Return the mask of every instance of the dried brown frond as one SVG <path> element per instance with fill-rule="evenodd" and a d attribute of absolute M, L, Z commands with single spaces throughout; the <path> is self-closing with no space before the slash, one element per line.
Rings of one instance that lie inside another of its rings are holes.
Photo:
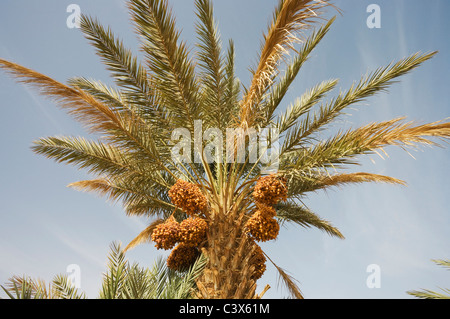
<path fill-rule="evenodd" d="M 100 196 L 105 196 L 110 201 L 114 203 L 120 200 L 122 201 L 127 215 L 152 215 L 156 213 L 160 213 L 169 211 L 173 211 L 176 207 L 165 199 L 148 192 L 131 182 L 117 178 L 116 180 L 110 180 L 106 178 L 99 178 L 101 179 L 86 180 L 75 182 L 68 185 L 68 186 L 81 191 L 97 193 Z M 150 182 L 149 178 L 146 183 Z"/>
<path fill-rule="evenodd" d="M 102 103 L 89 94 L 79 89 L 72 88 L 38 72 L 9 61 L 0 59 L 0 69 L 3 69 L 16 78 L 18 82 L 29 85 L 39 90 L 41 94 L 53 98 L 62 107 L 68 110 L 68 113 L 72 115 L 93 131 L 102 131 L 110 129 L 116 129 L 120 122 L 117 114 L 106 105 Z"/>
<path fill-rule="evenodd" d="M 136 237 L 127 245 L 123 251 L 125 252 L 132 249 L 141 244 L 151 242 L 151 238 L 154 230 L 156 227 L 164 222 L 164 219 L 158 218 L 158 219 L 154 221 L 147 227 Z"/>
<path fill-rule="evenodd" d="M 110 188 L 110 183 L 105 179 L 95 179 L 91 180 L 84 180 L 71 183 L 67 186 L 75 189 L 79 191 L 85 191 L 96 192 L 98 195 L 103 196 L 107 196 L 109 201 L 110 200 L 114 200 L 116 199 L 113 193 L 111 193 Z"/>
<path fill-rule="evenodd" d="M 275 264 L 271 258 L 265 253 L 263 252 L 266 257 L 275 267 L 279 273 L 279 275 L 288 290 L 293 297 L 297 299 L 304 299 L 300 289 L 295 282 L 295 279 L 284 271 L 282 268 Z"/>
<path fill-rule="evenodd" d="M 272 22 L 267 32 L 264 36 L 264 43 L 261 50 L 258 66 L 254 72 L 252 81 L 248 91 L 242 102 L 240 118 L 241 122 L 241 127 L 251 127 L 256 114 L 255 109 L 259 102 L 263 94 L 271 84 L 275 75 L 276 75 L 278 66 L 282 57 L 290 51 L 295 50 L 294 45 L 302 41 L 302 36 L 301 32 L 309 28 L 317 19 L 320 15 L 323 8 L 330 5 L 327 1 L 317 0 L 286 0 L 281 2 Z"/>
<path fill-rule="evenodd" d="M 382 147 L 386 145 L 409 146 L 413 146 L 417 144 L 433 145 L 436 146 L 439 144 L 426 138 L 427 137 L 450 138 L 450 122 L 444 123 L 440 121 L 415 126 L 415 122 L 402 123 L 403 118 L 398 118 L 392 120 L 379 123 L 373 123 L 362 127 L 354 131 L 353 134 L 359 140 L 364 141 L 364 146 L 369 149 L 374 149 Z"/>
<path fill-rule="evenodd" d="M 304 298 L 298 286 L 294 283 L 294 278 L 286 273 L 283 269 L 278 266 L 274 264 L 279 273 L 280 277 L 283 281 L 291 294 L 293 296 L 297 299 L 304 299 Z"/>
<path fill-rule="evenodd" d="M 357 172 L 359 173 L 338 174 L 325 177 L 319 181 L 320 188 L 324 188 L 332 186 L 336 186 L 344 184 L 353 183 L 373 182 L 406 185 L 406 183 L 402 180 L 397 179 L 392 177 L 381 175 L 362 172 Z"/>

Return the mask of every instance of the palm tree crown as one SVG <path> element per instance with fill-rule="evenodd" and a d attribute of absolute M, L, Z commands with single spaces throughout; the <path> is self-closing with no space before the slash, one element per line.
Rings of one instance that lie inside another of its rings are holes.
<path fill-rule="evenodd" d="M 114 201 L 122 201 L 126 214 L 150 217 L 149 225 L 125 249 L 130 249 L 143 242 L 154 242 L 159 249 L 172 249 L 167 265 L 176 270 L 185 270 L 201 255 L 208 257 L 205 268 L 197 280 L 198 298 L 256 298 L 256 283 L 265 271 L 267 260 L 272 261 L 257 243 L 277 238 L 282 223 L 293 223 L 306 227 L 315 227 L 335 237 L 345 238 L 337 228 L 304 206 L 302 200 L 307 193 L 340 185 L 365 182 L 404 183 L 396 178 L 363 172 L 342 174 L 342 169 L 358 162 L 358 156 L 379 152 L 389 145 L 405 147 L 423 144 L 438 145 L 436 139 L 450 138 L 450 123 L 443 121 L 419 125 L 400 118 L 369 124 L 359 128 L 340 131 L 328 138 L 318 139 L 319 135 L 350 106 L 387 89 L 395 81 L 432 57 L 436 52 L 411 55 L 365 75 L 348 88 L 327 101 L 324 97 L 337 86 L 338 80 L 325 80 L 308 90 L 287 108 L 281 108 L 288 89 L 315 48 L 328 32 L 335 18 L 318 24 L 330 2 L 315 0 L 279 0 L 264 37 L 250 83 L 244 87 L 236 77 L 234 46 L 232 41 L 223 49 L 210 0 L 196 0 L 198 46 L 194 55 L 182 40 L 167 0 L 128 0 L 128 6 L 144 57 L 142 63 L 108 27 L 103 26 L 93 17 L 81 16 L 81 29 L 111 73 L 117 86 L 111 87 L 100 82 L 76 76 L 64 84 L 42 74 L 12 62 L 0 59 L 0 67 L 22 82 L 37 88 L 85 125 L 88 131 L 100 135 L 99 141 L 77 137 L 46 137 L 34 142 L 32 150 L 58 162 L 72 164 L 95 175 L 95 179 L 76 182 L 70 185 L 76 189 L 98 193 Z M 302 298 L 302 294 L 292 279 L 281 268 L 274 264 L 294 297 Z"/>

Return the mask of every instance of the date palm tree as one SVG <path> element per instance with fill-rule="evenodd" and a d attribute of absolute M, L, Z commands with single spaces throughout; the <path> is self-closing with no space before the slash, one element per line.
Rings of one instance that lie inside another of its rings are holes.
<path fill-rule="evenodd" d="M 196 281 L 199 298 L 259 298 L 255 284 L 264 272 L 267 260 L 273 263 L 293 297 L 304 298 L 295 281 L 262 250 L 258 243 L 276 238 L 282 223 L 294 223 L 307 228 L 315 227 L 337 238 L 345 238 L 338 229 L 305 206 L 302 201 L 307 193 L 352 183 L 373 182 L 404 184 L 396 178 L 364 172 L 343 174 L 342 169 L 357 163 L 360 156 L 381 152 L 389 145 L 404 147 L 436 144 L 450 136 L 450 123 L 443 121 L 419 124 L 400 118 L 374 123 L 324 136 L 327 128 L 351 106 L 385 90 L 398 79 L 431 58 L 437 53 L 415 53 L 365 75 L 329 100 L 324 99 L 338 84 L 337 79 L 323 81 L 314 86 L 287 107 L 283 107 L 286 92 L 313 51 L 329 30 L 335 18 L 325 20 L 323 13 L 332 6 L 325 0 L 279 0 L 264 36 L 257 63 L 251 70 L 251 82 L 243 86 L 236 76 L 234 46 L 231 40 L 224 49 L 214 18 L 211 0 L 196 0 L 198 42 L 195 51 L 189 49 L 176 26 L 175 18 L 166 0 L 128 0 L 128 6 L 143 55 L 141 62 L 109 28 L 102 26 L 96 18 L 84 15 L 81 19 L 81 29 L 111 73 L 116 85 L 110 86 L 98 81 L 76 76 L 64 84 L 38 72 L 9 61 L 0 60 L 0 67 L 21 82 L 35 87 L 84 124 L 89 132 L 99 136 L 98 141 L 77 137 L 47 137 L 34 141 L 33 151 L 61 163 L 72 164 L 93 174 L 96 178 L 70 184 L 76 189 L 98 193 L 123 204 L 126 214 L 149 217 L 149 225 L 127 246 L 127 250 L 145 242 L 154 242 L 160 249 L 173 249 L 167 263 L 176 270 L 187 266 L 200 254 L 207 258 L 205 269 Z M 252 129 L 259 133 L 258 140 L 266 142 L 254 158 Z M 237 134 L 226 143 L 215 138 L 224 134 L 228 128 Z M 194 141 L 185 138 L 194 135 Z"/>

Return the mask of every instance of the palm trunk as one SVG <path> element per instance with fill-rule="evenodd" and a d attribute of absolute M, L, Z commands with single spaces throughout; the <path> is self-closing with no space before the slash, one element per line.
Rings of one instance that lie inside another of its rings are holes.
<path fill-rule="evenodd" d="M 240 214 L 239 218 L 233 218 L 235 215 L 228 216 L 224 214 L 216 214 L 212 223 L 208 231 L 208 246 L 203 248 L 202 251 L 208 258 L 208 262 L 203 273 L 196 282 L 199 289 L 198 297 L 204 299 L 246 299 L 255 298 L 256 282 L 251 278 L 255 267 L 252 264 L 252 254 L 254 247 L 252 240 L 243 232 L 243 220 L 244 214 Z"/>

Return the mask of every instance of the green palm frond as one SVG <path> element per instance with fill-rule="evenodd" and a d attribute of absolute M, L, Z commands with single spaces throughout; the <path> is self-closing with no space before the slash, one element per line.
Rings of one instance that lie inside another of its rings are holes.
<path fill-rule="evenodd" d="M 51 288 L 46 285 L 44 281 L 37 279 L 37 280 L 27 276 L 15 276 L 10 278 L 5 287 L 1 286 L 4 291 L 10 299 L 47 299 L 52 298 L 52 293 Z"/>
<path fill-rule="evenodd" d="M 104 179 L 86 180 L 69 184 L 69 187 L 73 187 L 74 189 L 96 193 L 107 198 L 110 202 L 121 202 L 125 210 L 128 215 L 145 215 L 149 216 L 156 215 L 162 215 L 166 216 L 174 211 L 177 207 L 173 205 L 168 197 L 167 189 L 156 183 L 151 183 L 150 178 L 145 178 L 141 179 L 137 178 L 115 178 L 114 180 Z"/>
<path fill-rule="evenodd" d="M 84 292 L 82 292 L 71 283 L 66 275 L 56 275 L 52 281 L 52 287 L 55 292 L 55 296 L 59 299 L 85 299 L 87 298 Z"/>
<path fill-rule="evenodd" d="M 110 247 L 107 269 L 102 278 L 102 286 L 98 296 L 99 299 L 181 299 L 196 298 L 196 279 L 200 276 L 206 264 L 207 258 L 201 254 L 188 270 L 181 272 L 171 270 L 167 266 L 165 258 L 159 256 L 151 268 L 144 268 L 135 263 L 131 264 L 125 257 L 125 252 L 121 247 L 121 243 L 113 242 Z M 9 299 L 87 299 L 86 294 L 72 284 L 66 275 L 56 275 L 48 286 L 43 280 L 37 280 L 27 276 L 15 276 L 9 279 L 5 286 L 1 286 Z"/>
<path fill-rule="evenodd" d="M 448 269 L 449 271 L 450 269 L 450 260 L 438 259 L 432 259 L 433 262 L 438 265 Z"/>
<path fill-rule="evenodd" d="M 77 288 L 71 283 L 66 275 L 56 275 L 51 282 L 52 283 L 46 284 L 42 279 L 34 279 L 28 276 L 15 276 L 9 279 L 5 287 L 1 286 L 10 299 L 85 299 L 86 295 Z"/>
<path fill-rule="evenodd" d="M 438 52 L 433 52 L 428 54 L 422 54 L 416 53 L 397 62 L 376 70 L 362 78 L 357 84 L 353 84 L 347 92 L 341 93 L 330 102 L 320 107 L 319 111 L 311 115 L 310 114 L 297 125 L 293 131 L 287 133 L 288 138 L 284 141 L 280 154 L 284 154 L 293 151 L 312 141 L 310 137 L 324 129 L 325 126 L 341 115 L 344 109 L 353 104 L 358 103 L 379 92 L 386 91 L 391 84 L 395 83 L 395 79 L 406 74 L 419 66 L 419 65 L 433 57 Z"/>
<path fill-rule="evenodd" d="M 90 130 L 105 133 L 104 137 L 117 145 L 133 148 L 136 151 L 134 156 L 141 156 L 149 161 L 157 162 L 161 169 L 169 171 L 162 163 L 161 159 L 170 155 L 169 149 L 162 139 L 154 140 L 154 130 L 145 123 L 141 121 L 129 112 L 123 112 L 119 113 L 111 108 L 102 103 L 86 92 L 81 90 L 69 87 L 35 71 L 31 70 L 10 62 L 0 59 L 0 66 L 11 73 L 21 82 L 29 84 L 40 89 L 42 93 L 56 99 L 62 107 L 66 108 L 68 112 L 84 123 Z"/>
<path fill-rule="evenodd" d="M 202 272 L 206 264 L 207 258 L 203 255 L 200 256 L 189 269 L 182 273 L 173 270 L 167 267 L 167 264 L 161 258 L 156 261 L 151 271 L 156 279 L 155 292 L 155 299 L 187 299 L 196 298 L 195 293 L 196 288 L 195 284 L 196 280 Z"/>
<path fill-rule="evenodd" d="M 281 134 L 285 132 L 295 125 L 299 126 L 298 120 L 302 115 L 306 114 L 330 91 L 338 84 L 338 80 L 327 80 L 306 91 L 295 103 L 288 107 L 284 114 L 279 114 L 277 121 L 276 126 L 280 133 Z M 295 140 L 295 137 L 290 134 L 296 134 L 289 131 L 284 138 L 287 140 Z M 299 131 L 298 126 L 292 131 Z"/>
<path fill-rule="evenodd" d="M 277 217 L 282 223 L 287 222 L 291 222 L 306 228 L 314 227 L 325 232 L 330 235 L 343 239 L 344 237 L 340 231 L 328 221 L 321 218 L 317 215 L 305 207 L 292 202 L 287 202 L 283 203 L 276 204 L 277 213 Z"/>
<path fill-rule="evenodd" d="M 104 276 L 103 286 L 100 295 L 100 299 L 184 299 L 194 297 L 193 293 L 195 290 L 195 280 L 202 272 L 206 262 L 205 256 L 201 255 L 191 267 L 185 272 L 177 272 L 168 268 L 164 259 L 160 257 L 156 260 L 152 268 L 143 268 L 135 263 L 131 265 L 126 259 L 120 244 L 114 242 L 111 246 L 111 250 L 109 258 L 108 270 Z"/>
<path fill-rule="evenodd" d="M 194 120 L 198 117 L 199 109 L 197 101 L 198 97 L 198 86 L 193 63 L 188 54 L 188 50 L 185 43 L 179 41 L 180 37 L 180 32 L 176 29 L 174 16 L 173 16 L 166 0 L 154 0 L 150 1 L 142 0 L 129 1 L 129 7 L 137 32 L 141 37 L 142 49 L 145 53 L 147 65 L 154 75 L 155 81 L 155 85 L 164 105 L 171 111 L 172 115 L 171 120 L 175 127 L 186 127 L 190 130 L 193 130 Z"/>
<path fill-rule="evenodd" d="M 124 299 L 151 299 L 152 295 L 151 284 L 151 276 L 148 269 L 145 269 L 136 264 L 134 264 L 128 267 L 126 279 L 121 289 L 122 291 L 121 297 Z"/>
<path fill-rule="evenodd" d="M 201 275 L 205 267 L 207 262 L 207 258 L 205 255 L 201 254 L 190 268 L 183 274 L 179 274 L 178 282 L 174 282 L 171 294 L 167 295 L 174 299 L 181 299 L 194 298 L 196 297 L 194 293 L 196 289 L 196 282 L 197 278 Z"/>
<path fill-rule="evenodd" d="M 207 0 L 198 0 L 194 3 L 197 9 L 197 17 L 199 21 L 196 25 L 196 29 L 198 36 L 199 43 L 197 45 L 199 49 L 198 53 L 198 60 L 202 78 L 201 81 L 203 85 L 203 93 L 202 106 L 204 109 L 204 124 L 206 128 L 213 127 L 221 129 L 225 128 L 227 123 L 222 123 L 222 114 L 227 112 L 223 104 L 224 100 L 225 86 L 224 75 L 225 69 L 222 54 L 222 46 L 220 37 L 216 23 L 213 16 L 213 9 L 211 1 Z"/>
<path fill-rule="evenodd" d="M 115 37 L 110 28 L 105 28 L 95 19 L 82 14 L 80 21 L 80 26 L 87 39 L 96 47 L 97 53 L 108 68 L 116 82 L 121 88 L 128 101 L 131 101 L 145 109 L 146 112 L 151 114 L 159 119 L 164 118 L 164 114 L 156 102 L 156 93 L 153 87 L 152 79 L 146 70 L 129 49 L 125 48 L 123 42 Z"/>
<path fill-rule="evenodd" d="M 391 184 L 405 185 L 404 181 L 391 177 L 382 175 L 363 172 L 349 173 L 340 173 L 331 175 L 329 174 L 317 174 L 305 173 L 304 171 L 292 169 L 283 174 L 289 179 L 289 196 L 302 196 L 309 192 L 315 192 L 319 190 L 324 190 L 333 187 L 341 186 L 349 184 L 356 184 L 368 182 L 388 183 Z"/>
<path fill-rule="evenodd" d="M 133 167 L 126 154 L 118 148 L 111 145 L 99 142 L 91 141 L 81 137 L 49 137 L 47 138 L 42 138 L 34 142 L 32 149 L 35 153 L 43 155 L 60 163 L 65 163 L 78 166 L 79 168 L 86 169 L 91 173 L 102 174 L 123 174 L 132 171 L 136 174 L 142 173 L 139 167 Z"/>
<path fill-rule="evenodd" d="M 448 288 L 438 288 L 441 290 L 439 291 L 427 289 L 417 290 L 413 290 L 407 291 L 407 295 L 408 294 L 417 298 L 422 299 L 450 299 L 450 289 Z M 433 262 L 437 265 L 442 266 L 448 270 L 449 268 L 450 270 L 450 260 L 440 259 L 432 259 Z"/>
<path fill-rule="evenodd" d="M 89 79 L 82 77 L 75 77 L 68 80 L 68 84 L 72 87 L 80 89 L 87 92 L 103 103 L 107 104 L 109 106 L 114 109 L 121 111 L 128 110 L 136 112 L 139 112 L 139 110 L 134 109 L 132 105 L 128 105 L 125 95 L 116 88 L 108 86 L 100 81 L 96 80 Z"/>
<path fill-rule="evenodd" d="M 83 138 L 55 137 L 39 139 L 32 148 L 37 154 L 41 154 L 58 162 L 68 163 L 87 170 L 98 175 L 105 175 L 105 178 L 73 183 L 68 186 L 81 190 L 96 192 L 114 202 L 121 201 L 129 214 L 159 214 L 169 210 L 173 210 L 174 206 L 170 203 L 167 192 L 174 181 L 172 177 L 166 173 L 155 170 L 160 167 L 146 160 L 146 166 L 136 161 L 135 153 L 131 156 L 120 149 L 111 145 L 87 140 Z"/>
<path fill-rule="evenodd" d="M 425 289 L 418 291 L 414 290 L 406 292 L 408 293 L 408 294 L 420 299 L 450 299 L 450 289 L 441 288 L 442 292 Z"/>
<path fill-rule="evenodd" d="M 282 158 L 281 163 L 282 170 L 287 170 L 290 168 L 301 170 L 307 173 L 316 170 L 325 169 L 330 167 L 335 168 L 357 163 L 354 159 L 357 155 L 373 153 L 390 145 L 405 147 L 411 147 L 421 145 L 440 145 L 432 138 L 439 139 L 450 138 L 450 123 L 437 122 L 428 124 L 416 125 L 412 122 L 403 122 L 401 117 L 393 120 L 376 123 L 372 123 L 354 130 L 350 130 L 338 133 L 332 138 L 321 141 L 310 147 L 300 149 L 288 156 Z"/>
<path fill-rule="evenodd" d="M 228 111 L 227 113 L 223 113 L 223 123 L 235 123 L 239 113 L 239 100 L 241 92 L 240 87 L 240 82 L 235 73 L 235 53 L 234 42 L 230 39 L 228 46 L 224 66 L 225 71 L 224 80 L 225 90 L 223 98 L 224 99 L 223 106 L 224 104 L 224 109 Z"/>
<path fill-rule="evenodd" d="M 107 271 L 104 273 L 102 287 L 98 297 L 101 299 L 121 299 L 123 296 L 123 286 L 124 286 L 129 268 L 128 262 L 125 258 L 125 255 L 121 248 L 121 245 L 118 243 L 112 243 L 110 247 L 111 251 L 108 260 Z"/>

